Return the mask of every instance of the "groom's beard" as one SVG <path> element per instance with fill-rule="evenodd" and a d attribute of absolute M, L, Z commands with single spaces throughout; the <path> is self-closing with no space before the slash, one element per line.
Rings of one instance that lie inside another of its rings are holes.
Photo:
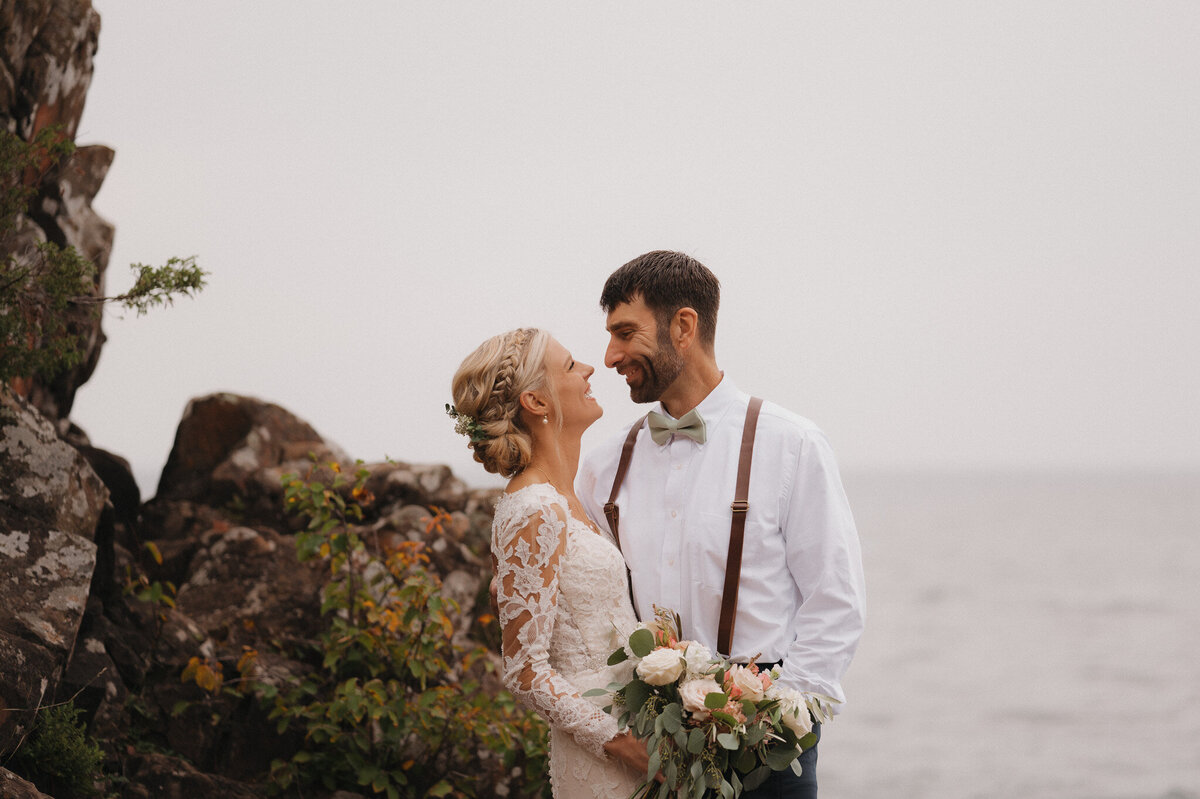
<path fill-rule="evenodd" d="M 640 384 L 630 387 L 631 399 L 636 403 L 645 403 L 659 400 L 664 392 L 678 377 L 684 369 L 684 359 L 674 348 L 670 342 L 669 333 L 665 336 L 659 334 L 657 350 L 647 358 L 639 359 L 639 366 L 643 375 Z"/>

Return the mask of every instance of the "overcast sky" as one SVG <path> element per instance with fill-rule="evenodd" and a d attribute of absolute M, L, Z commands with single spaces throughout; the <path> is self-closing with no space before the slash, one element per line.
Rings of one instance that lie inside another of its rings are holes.
<path fill-rule="evenodd" d="M 606 338 L 597 295 L 608 273 L 647 249 L 683 249 L 708 265 L 723 282 L 717 361 L 743 390 L 770 398 L 816 421 L 829 434 L 844 470 L 952 468 L 1200 469 L 1200 4 L 1181 2 L 858 3 L 268 2 L 163 3 L 159 0 L 93 0 L 103 19 L 95 74 L 77 141 L 110 145 L 118 153 L 94 207 L 117 227 L 107 289 L 114 294 L 131 285 L 128 264 L 196 254 L 211 283 L 199 297 L 143 318 L 107 316 L 108 341 L 93 379 L 80 390 L 73 416 L 97 444 L 131 459 L 145 495 L 152 494 L 187 400 L 221 390 L 250 395 L 284 405 L 357 458 L 449 463 L 470 484 L 491 484 L 442 413 L 457 363 L 485 337 L 519 325 L 547 327 L 581 360 L 598 366 L 594 390 L 606 412 L 584 441 L 593 444 L 638 414 L 619 377 L 601 367 Z"/>

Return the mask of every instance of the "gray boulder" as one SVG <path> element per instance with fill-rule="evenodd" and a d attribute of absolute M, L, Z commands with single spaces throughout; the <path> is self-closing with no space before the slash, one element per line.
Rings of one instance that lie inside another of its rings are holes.
<path fill-rule="evenodd" d="M 54 691 L 73 649 L 86 606 L 96 559 L 94 535 L 108 496 L 103 484 L 77 450 L 60 440 L 50 422 L 5 387 L 0 386 L 0 527 L 0 703 L 21 711 L 0 715 L 0 752 L 5 751 L 30 723 L 32 710 Z"/>

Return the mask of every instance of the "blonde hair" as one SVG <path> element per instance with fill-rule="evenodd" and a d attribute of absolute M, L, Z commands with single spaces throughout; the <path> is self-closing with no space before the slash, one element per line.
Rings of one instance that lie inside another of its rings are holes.
<path fill-rule="evenodd" d="M 546 377 L 545 358 L 550 335 L 546 331 L 535 328 L 519 328 L 488 339 L 463 361 L 452 380 L 452 394 L 456 411 L 474 418 L 482 435 L 468 443 L 476 460 L 488 471 L 510 478 L 528 466 L 532 453 L 532 438 L 520 414 L 520 396 L 526 392 L 541 391 L 547 395 L 557 418 L 557 401 Z"/>

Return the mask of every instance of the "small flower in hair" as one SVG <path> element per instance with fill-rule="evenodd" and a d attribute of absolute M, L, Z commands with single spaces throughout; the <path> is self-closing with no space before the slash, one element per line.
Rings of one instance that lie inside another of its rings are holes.
<path fill-rule="evenodd" d="M 472 442 L 480 442 L 489 440 L 493 437 L 485 432 L 478 420 L 474 417 L 458 411 L 453 405 L 446 404 L 445 408 L 448 415 L 455 420 L 455 433 L 468 436 Z"/>

